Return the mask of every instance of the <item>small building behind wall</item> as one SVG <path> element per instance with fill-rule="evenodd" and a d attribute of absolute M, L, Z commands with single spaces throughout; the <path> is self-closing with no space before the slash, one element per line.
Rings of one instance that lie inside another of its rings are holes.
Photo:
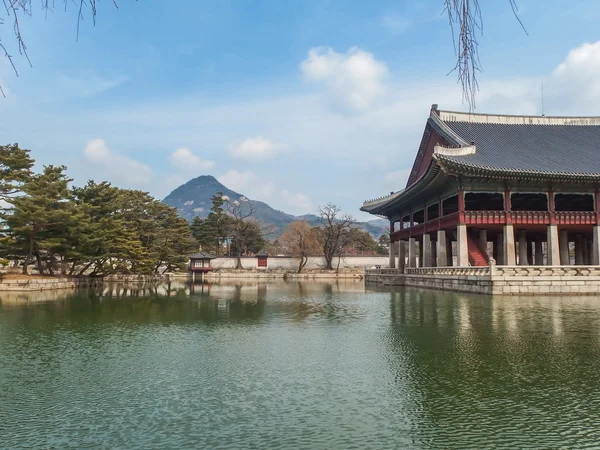
<path fill-rule="evenodd" d="M 441 111 L 433 104 L 406 187 L 398 192 L 363 204 L 361 210 L 390 220 L 390 267 L 403 267 L 487 266 L 492 256 L 498 265 L 600 265 L 600 117 L 584 117 L 512 116 Z"/>

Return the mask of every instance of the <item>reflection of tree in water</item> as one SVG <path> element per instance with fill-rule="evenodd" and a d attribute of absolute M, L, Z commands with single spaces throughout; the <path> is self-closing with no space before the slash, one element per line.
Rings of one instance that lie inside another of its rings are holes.
<path fill-rule="evenodd" d="M 389 360 L 399 391 L 408 385 L 413 399 L 418 399 L 414 417 L 420 424 L 415 430 L 417 439 L 426 441 L 435 448 L 485 447 L 512 442 L 512 447 L 535 446 L 554 448 L 571 439 L 572 445 L 584 443 L 574 436 L 581 432 L 587 433 L 582 440 L 591 445 L 600 439 L 600 432 L 589 428 L 588 418 L 600 415 L 600 347 L 599 343 L 600 303 L 597 299 L 511 297 L 497 298 L 463 295 L 444 292 L 403 290 L 390 294 L 390 329 L 386 339 L 390 356 Z"/>

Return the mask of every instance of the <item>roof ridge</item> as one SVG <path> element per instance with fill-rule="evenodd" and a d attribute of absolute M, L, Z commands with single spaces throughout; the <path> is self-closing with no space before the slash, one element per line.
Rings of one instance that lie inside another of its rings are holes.
<path fill-rule="evenodd" d="M 483 113 L 473 113 L 456 111 L 436 110 L 437 115 L 441 121 L 446 122 L 488 123 L 493 124 L 518 125 L 559 125 L 582 126 L 600 126 L 600 116 L 546 116 L 524 115 L 493 114 Z"/>

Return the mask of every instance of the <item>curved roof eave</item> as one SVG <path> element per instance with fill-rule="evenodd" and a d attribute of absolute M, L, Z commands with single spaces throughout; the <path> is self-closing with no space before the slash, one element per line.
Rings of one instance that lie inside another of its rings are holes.
<path fill-rule="evenodd" d="M 526 169 L 522 169 L 495 167 L 476 164 L 465 161 L 459 161 L 450 156 L 439 154 L 435 154 L 434 158 L 446 172 L 456 174 L 463 173 L 478 176 L 482 176 L 500 178 L 521 178 L 524 176 L 541 179 L 592 181 L 600 182 L 600 173 L 552 172 L 554 171 L 542 171 Z"/>
<path fill-rule="evenodd" d="M 409 187 L 399 192 L 376 201 L 363 203 L 363 205 L 360 209 L 361 211 L 376 215 L 382 215 L 387 217 L 389 214 L 389 209 L 394 208 L 405 201 L 410 200 L 414 194 L 422 190 L 434 180 L 441 171 L 442 167 L 436 160 L 432 158 L 429 167 L 419 179 Z"/>

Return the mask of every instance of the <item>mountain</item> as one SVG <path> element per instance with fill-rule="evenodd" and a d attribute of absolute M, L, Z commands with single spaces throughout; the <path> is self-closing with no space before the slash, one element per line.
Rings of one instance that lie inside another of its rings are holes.
<path fill-rule="evenodd" d="M 212 204 L 211 199 L 218 191 L 232 200 L 239 200 L 246 197 L 226 187 L 212 176 L 204 175 L 193 179 L 175 189 L 162 201 L 166 204 L 176 208 L 181 216 L 190 221 L 196 216 L 203 218 L 208 216 Z M 318 216 L 311 214 L 300 216 L 294 216 L 275 209 L 263 202 L 251 200 L 254 211 L 254 217 L 265 225 L 273 226 L 275 236 L 279 236 L 289 224 L 296 220 L 305 220 L 312 225 L 320 224 Z M 377 238 L 387 230 L 388 222 L 382 218 L 370 221 L 357 223 L 358 226 Z"/>

